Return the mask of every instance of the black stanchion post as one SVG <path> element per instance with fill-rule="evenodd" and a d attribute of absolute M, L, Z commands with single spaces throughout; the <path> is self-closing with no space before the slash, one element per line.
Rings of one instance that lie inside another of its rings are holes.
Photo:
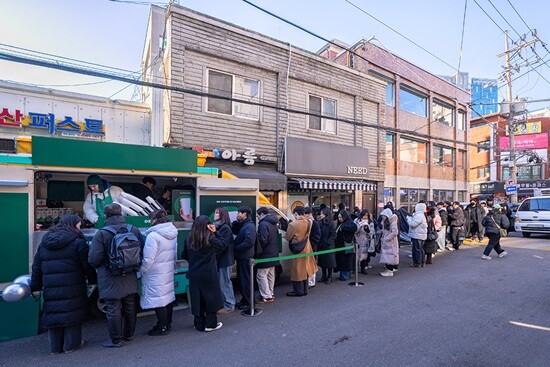
<path fill-rule="evenodd" d="M 358 276 L 359 270 L 358 272 L 359 254 L 359 244 L 355 244 L 355 282 L 353 282 L 347 283 L 351 286 L 360 287 L 364 285 L 364 283 L 358 281 Z"/>
<path fill-rule="evenodd" d="M 250 259 L 250 309 L 246 310 L 243 310 L 241 313 L 242 315 L 248 317 L 252 317 L 260 315 L 263 311 L 259 309 L 254 307 L 255 300 L 254 299 L 254 271 L 253 273 L 254 265 L 254 259 Z M 242 290 L 243 293 L 246 290 Z"/>

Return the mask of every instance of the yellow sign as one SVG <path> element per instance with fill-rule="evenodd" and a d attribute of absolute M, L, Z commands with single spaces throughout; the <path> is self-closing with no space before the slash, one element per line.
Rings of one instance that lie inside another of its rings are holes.
<path fill-rule="evenodd" d="M 514 129 L 515 135 L 533 134 L 537 133 L 541 133 L 542 129 L 542 125 L 541 121 L 534 121 L 536 122 L 531 122 L 521 123 L 517 124 L 515 130 Z M 509 135 L 509 128 L 507 125 L 506 130 L 506 135 Z"/>

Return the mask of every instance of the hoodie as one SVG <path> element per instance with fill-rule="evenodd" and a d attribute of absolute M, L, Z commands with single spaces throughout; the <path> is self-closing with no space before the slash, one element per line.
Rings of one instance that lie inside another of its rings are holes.
<path fill-rule="evenodd" d="M 174 277 L 177 246 L 177 239 L 178 229 L 170 222 L 154 225 L 148 229 L 143 252 L 143 259 L 140 271 L 142 275 L 142 282 L 140 304 L 143 309 L 150 309 L 159 307 L 163 307 L 175 300 L 174 285 Z"/>
<path fill-rule="evenodd" d="M 259 221 L 258 228 L 258 240 L 256 245 L 255 258 L 260 259 L 267 258 L 278 257 L 278 220 L 274 215 L 268 214 Z M 257 264 L 257 268 L 269 268 L 278 265 L 279 261 L 274 261 L 270 262 Z"/>

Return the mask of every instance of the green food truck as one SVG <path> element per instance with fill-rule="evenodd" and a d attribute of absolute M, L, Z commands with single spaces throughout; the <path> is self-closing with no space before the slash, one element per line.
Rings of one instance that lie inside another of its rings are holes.
<path fill-rule="evenodd" d="M 63 214 L 76 213 L 83 217 L 83 204 L 88 191 L 86 180 L 90 174 L 97 174 L 103 179 L 131 194 L 145 176 L 152 176 L 156 181 L 156 196 L 161 197 L 169 191 L 171 197 L 162 204 L 155 201 L 155 205 L 162 205 L 170 214 L 178 230 L 178 259 L 175 271 L 176 294 L 186 293 L 188 288 L 187 274 L 187 263 L 180 259 L 184 242 L 192 223 L 192 218 L 202 214 L 213 217 L 214 209 L 219 206 L 226 207 L 232 216 L 236 216 L 237 207 L 248 204 L 253 209 L 258 206 L 259 184 L 256 179 L 227 179 L 218 177 L 218 169 L 197 167 L 197 153 L 191 150 L 42 137 L 33 137 L 31 145 L 20 149 L 28 153 L 0 154 L 0 214 L 3 219 L 0 223 L 0 230 L 3 238 L 0 242 L 0 292 L 17 277 L 23 274 L 29 274 L 35 252 L 44 234 Z M 9 303 L 0 298 L 0 314 L 9 314 L 0 331 L 0 342 L 36 334 L 38 330 L 40 303 L 29 297 L 21 301 Z M 142 215 L 126 216 L 128 223 L 135 225 L 144 232 L 150 225 L 148 216 Z M 104 222 L 100 219 L 94 226 L 86 220 L 81 228 L 89 241 Z M 89 304 L 90 313 L 98 315 L 97 290 L 91 285 Z"/>

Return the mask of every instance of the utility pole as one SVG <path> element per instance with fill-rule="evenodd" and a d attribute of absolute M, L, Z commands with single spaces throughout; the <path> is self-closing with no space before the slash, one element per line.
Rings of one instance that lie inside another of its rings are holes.
<path fill-rule="evenodd" d="M 514 68 L 511 64 L 511 54 L 519 55 L 524 48 L 532 46 L 538 42 L 538 38 L 528 41 L 526 41 L 524 36 L 517 45 L 512 49 L 510 49 L 508 31 L 505 31 L 505 52 L 496 56 L 498 57 L 505 56 L 505 63 L 506 63 L 504 75 L 507 85 L 507 100 L 506 102 L 509 107 L 509 112 L 507 117 L 507 121 L 510 147 L 509 148 L 510 178 L 513 184 L 517 186 L 517 177 L 518 169 L 516 160 L 517 158 L 515 143 L 515 131 L 518 125 L 514 118 L 516 111 L 516 105 L 513 101 L 512 88 L 512 70 L 519 71 L 519 67 L 529 65 L 526 59 L 524 65 L 515 65 Z M 510 199 L 511 203 L 517 203 L 517 189 L 515 193 L 510 195 Z"/>

